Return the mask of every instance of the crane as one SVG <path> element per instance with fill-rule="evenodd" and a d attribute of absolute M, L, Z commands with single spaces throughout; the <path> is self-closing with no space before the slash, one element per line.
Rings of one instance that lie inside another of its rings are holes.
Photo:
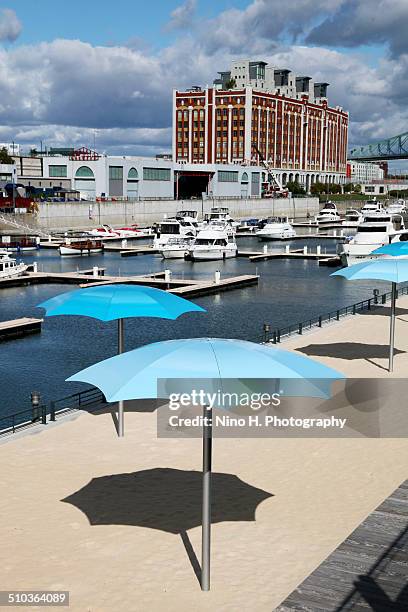
<path fill-rule="evenodd" d="M 259 157 L 262 166 L 267 170 L 268 186 L 264 193 L 264 197 L 273 197 L 277 195 L 281 197 L 288 197 L 289 191 L 284 187 L 279 178 L 273 170 L 272 166 L 267 164 L 267 163 L 259 149 L 255 143 L 252 144 L 257 153 Z"/>

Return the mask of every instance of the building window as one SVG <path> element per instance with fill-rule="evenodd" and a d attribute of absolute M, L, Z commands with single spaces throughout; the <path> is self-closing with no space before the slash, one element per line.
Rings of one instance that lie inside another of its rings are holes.
<path fill-rule="evenodd" d="M 128 179 L 132 179 L 137 180 L 138 178 L 138 172 L 135 168 L 131 168 L 128 173 Z"/>
<path fill-rule="evenodd" d="M 245 171 L 242 175 L 241 179 L 241 183 L 248 183 L 248 173 L 246 172 Z"/>
<path fill-rule="evenodd" d="M 65 165 L 50 165 L 49 168 L 49 177 L 63 177 L 61 178 L 67 177 L 67 166 Z"/>
<path fill-rule="evenodd" d="M 143 168 L 143 179 L 146 180 L 167 181 L 171 181 L 171 170 L 166 168 Z"/>
<path fill-rule="evenodd" d="M 236 171 L 218 171 L 218 181 L 221 182 L 238 182 L 238 172 Z"/>
<path fill-rule="evenodd" d="M 111 166 L 109 166 L 109 179 L 116 180 L 123 180 L 123 167 Z"/>
<path fill-rule="evenodd" d="M 94 174 L 90 167 L 84 166 L 83 166 L 77 169 L 75 176 L 77 178 L 85 178 L 92 179 L 94 178 Z"/>

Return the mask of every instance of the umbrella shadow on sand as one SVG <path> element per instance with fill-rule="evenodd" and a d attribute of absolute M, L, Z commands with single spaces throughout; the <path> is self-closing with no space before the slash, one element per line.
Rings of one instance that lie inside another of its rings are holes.
<path fill-rule="evenodd" d="M 186 531 L 202 525 L 202 473 L 168 468 L 156 468 L 130 473 L 115 474 L 94 478 L 80 490 L 61 500 L 76 507 L 86 515 L 91 525 L 130 525 L 160 530 L 180 535 L 197 578 L 200 580 L 201 570 L 199 563 Z M 261 489 L 249 485 L 235 475 L 213 472 L 212 477 L 212 486 L 213 492 L 211 514 L 212 523 L 227 521 L 255 521 L 255 514 L 258 504 L 274 495 Z"/>
<path fill-rule="evenodd" d="M 318 356 L 343 359 L 347 360 L 364 359 L 380 368 L 385 369 L 381 365 L 371 360 L 376 359 L 385 359 L 389 357 L 390 350 L 389 345 L 375 344 L 369 344 L 357 342 L 336 342 L 338 343 L 320 344 L 311 344 L 307 346 L 298 348 L 297 350 L 309 356 Z M 406 351 L 394 348 L 394 355 L 405 353 Z"/>

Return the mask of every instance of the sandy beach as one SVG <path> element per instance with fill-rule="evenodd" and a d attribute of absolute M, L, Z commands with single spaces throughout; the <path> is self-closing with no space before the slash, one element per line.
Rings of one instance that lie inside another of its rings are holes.
<path fill-rule="evenodd" d="M 3 486 L 1 501 L 1 589 L 45 589 L 70 591 L 70 609 L 81 612 L 152 612 L 189 610 L 225 612 L 270 612 L 334 550 L 356 526 L 407 478 L 408 444 L 406 439 L 215 439 L 213 461 L 214 481 L 226 479 L 221 474 L 234 475 L 249 486 L 260 490 L 246 520 L 233 520 L 249 502 L 245 494 L 232 501 L 227 488 L 216 488 L 214 513 L 218 518 L 212 529 L 212 592 L 202 594 L 195 574 L 192 549 L 200 560 L 201 528 L 193 525 L 200 508 L 200 488 L 169 491 L 165 478 L 189 481 L 201 468 L 201 441 L 197 439 L 157 439 L 155 412 L 126 413 L 126 436 L 118 439 L 110 414 L 76 414 L 67 419 L 11 437 L 0 445 Z M 286 349 L 343 342 L 382 345 L 388 344 L 386 308 L 373 314 L 360 315 L 281 345 Z M 314 356 L 350 376 L 385 376 L 386 356 L 352 359 L 349 354 L 342 357 Z M 408 350 L 408 314 L 400 312 L 397 319 L 396 346 L 403 351 Z M 397 354 L 395 376 L 403 374 L 408 363 L 407 353 Z M 405 311 L 408 300 L 400 300 L 399 307 Z"/>

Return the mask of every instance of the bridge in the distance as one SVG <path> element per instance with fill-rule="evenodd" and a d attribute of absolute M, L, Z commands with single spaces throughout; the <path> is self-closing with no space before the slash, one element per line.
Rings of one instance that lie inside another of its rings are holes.
<path fill-rule="evenodd" d="M 352 160 L 367 161 L 382 161 L 402 159 L 408 159 L 408 132 L 405 132 L 396 136 L 367 145 L 355 147 L 349 151 L 348 159 Z"/>

